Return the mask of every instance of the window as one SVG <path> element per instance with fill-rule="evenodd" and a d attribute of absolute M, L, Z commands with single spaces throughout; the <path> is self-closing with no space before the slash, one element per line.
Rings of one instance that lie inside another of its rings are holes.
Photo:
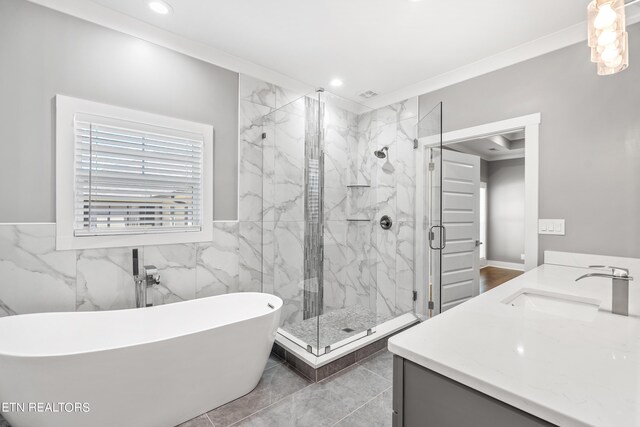
<path fill-rule="evenodd" d="M 211 239 L 212 211 L 211 207 L 213 130 L 210 126 L 62 96 L 58 96 L 56 101 L 57 111 L 57 243 L 58 249 L 69 249 L 205 241 Z"/>

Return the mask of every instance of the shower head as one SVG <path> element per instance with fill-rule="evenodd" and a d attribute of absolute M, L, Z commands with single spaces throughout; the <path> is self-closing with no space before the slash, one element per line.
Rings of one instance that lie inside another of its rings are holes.
<path fill-rule="evenodd" d="M 374 155 L 379 158 L 382 159 L 386 158 L 388 150 L 388 147 L 386 146 L 379 150 L 374 151 Z"/>

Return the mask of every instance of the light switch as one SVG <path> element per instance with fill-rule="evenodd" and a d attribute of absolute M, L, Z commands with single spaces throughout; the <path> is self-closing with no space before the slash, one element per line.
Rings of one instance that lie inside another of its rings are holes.
<path fill-rule="evenodd" d="M 539 234 L 556 235 L 565 235 L 565 219 L 539 219 Z"/>

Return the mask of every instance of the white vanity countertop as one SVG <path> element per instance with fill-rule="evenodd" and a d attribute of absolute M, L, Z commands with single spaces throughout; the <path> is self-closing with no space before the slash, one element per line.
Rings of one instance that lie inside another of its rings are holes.
<path fill-rule="evenodd" d="M 589 278 L 576 283 L 575 278 L 591 270 L 553 265 L 543 265 L 467 302 L 389 339 L 389 350 L 393 353 L 552 423 L 564 426 L 640 426 L 640 277 L 630 284 L 630 317 L 611 314 L 611 279 Z M 601 302 L 599 310 L 588 320 L 579 320 L 508 305 L 501 302 L 524 287 L 596 299 Z"/>

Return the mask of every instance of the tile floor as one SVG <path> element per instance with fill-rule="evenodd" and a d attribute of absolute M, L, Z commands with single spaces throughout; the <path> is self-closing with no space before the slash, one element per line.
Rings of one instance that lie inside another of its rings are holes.
<path fill-rule="evenodd" d="M 273 426 L 277 427 L 292 426 L 306 427 L 325 426 L 356 427 L 378 427 L 391 426 L 392 396 L 392 354 L 384 349 L 348 368 L 333 375 L 318 383 L 311 383 L 285 365 L 280 359 L 272 355 L 268 363 L 258 386 L 249 394 L 183 424 L 178 427 Z M 9 427 L 8 423 L 0 416 L 0 427 Z"/>
<path fill-rule="evenodd" d="M 392 354 L 385 349 L 322 381 L 314 384 L 309 382 L 286 366 L 282 361 L 272 356 L 257 387 L 247 395 L 179 426 L 185 427 L 268 426 L 293 426 L 308 427 L 323 426 L 358 427 L 391 426 L 392 366 Z"/>

